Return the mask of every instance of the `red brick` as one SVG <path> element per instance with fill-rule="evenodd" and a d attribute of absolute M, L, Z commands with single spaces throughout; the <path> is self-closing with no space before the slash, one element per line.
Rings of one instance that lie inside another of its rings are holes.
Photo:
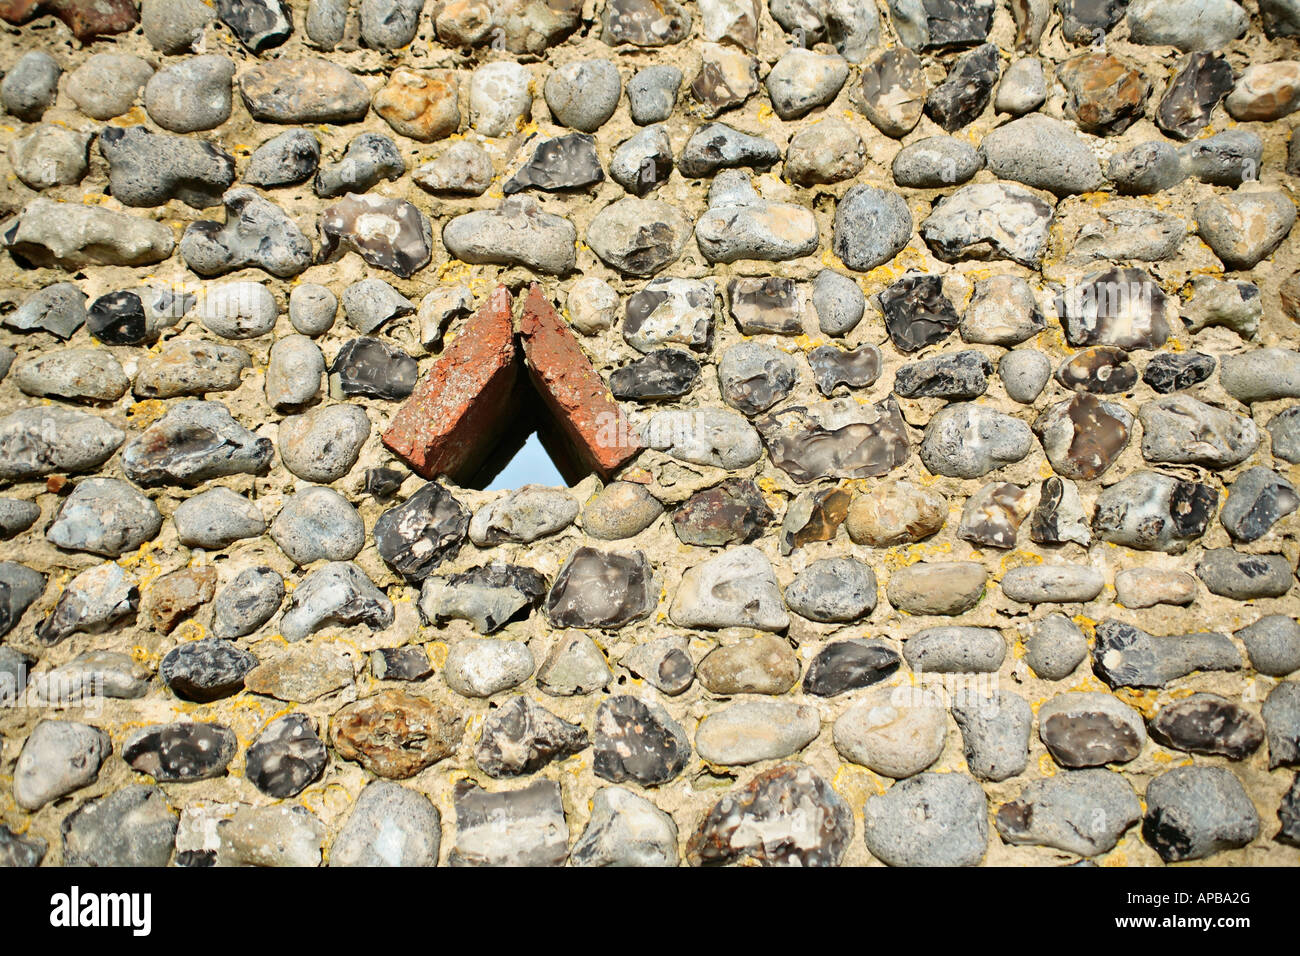
<path fill-rule="evenodd" d="M 610 396 L 604 381 L 592 366 L 567 324 L 534 282 L 525 300 L 520 320 L 520 330 L 525 363 L 535 390 L 545 403 L 581 461 L 604 478 L 608 478 L 640 452 L 642 446 L 621 408 Z"/>
<path fill-rule="evenodd" d="M 137 5 L 131 0 L 0 0 L 0 18 L 15 24 L 23 23 L 39 14 L 52 14 L 64 22 L 79 41 L 86 41 L 102 35 L 118 34 L 131 30 L 138 21 Z"/>
<path fill-rule="evenodd" d="M 517 377 L 518 367 L 511 314 L 511 296 L 507 288 L 499 285 L 415 388 L 382 437 L 383 443 L 426 479 L 449 474 L 454 480 L 465 481 L 488 453 L 504 429 L 511 413 L 511 393 Z"/>

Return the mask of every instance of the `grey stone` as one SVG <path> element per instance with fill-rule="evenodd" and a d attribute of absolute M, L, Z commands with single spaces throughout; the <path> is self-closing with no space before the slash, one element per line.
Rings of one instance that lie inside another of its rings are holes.
<path fill-rule="evenodd" d="M 349 561 L 328 563 L 307 575 L 294 591 L 281 623 L 281 632 L 287 641 L 300 641 L 320 629 L 331 625 L 348 626 L 364 623 L 373 630 L 383 629 L 392 623 L 394 615 L 393 603 L 373 583 L 359 567 Z"/>
<path fill-rule="evenodd" d="M 485 698 L 518 685 L 532 676 L 535 666 L 534 654 L 524 642 L 505 639 L 475 638 L 455 643 L 449 652 L 443 670 L 443 677 L 450 688 L 464 697 Z"/>
<path fill-rule="evenodd" d="M 16 411 L 0 419 L 0 478 L 10 481 L 30 479 L 56 472 L 83 472 L 96 469 L 112 455 L 125 439 L 125 433 L 112 422 L 91 414 L 59 406 L 38 406 Z"/>
<path fill-rule="evenodd" d="M 112 751 L 111 739 L 103 730 L 87 724 L 63 720 L 42 720 L 35 727 L 25 741 L 13 769 L 13 792 L 16 803 L 24 810 L 32 812 L 57 799 L 93 783 L 97 777 L 102 763 Z"/>
<path fill-rule="evenodd" d="M 1252 667 L 1260 673 L 1275 677 L 1284 677 L 1300 668 L 1300 623 L 1286 614 L 1273 614 L 1261 617 L 1253 623 L 1236 632 L 1234 636 L 1243 642 Z"/>
<path fill-rule="evenodd" d="M 865 166 L 865 145 L 856 130 L 838 118 L 830 116 L 797 132 L 791 137 L 785 156 L 784 173 L 793 182 L 807 186 L 833 183 L 855 178 Z"/>
<path fill-rule="evenodd" d="M 311 242 L 284 210 L 246 186 L 227 191 L 222 198 L 226 211 L 225 224 L 209 220 L 190 223 L 182 236 L 180 252 L 187 265 L 199 275 L 213 276 L 248 267 L 260 268 L 278 277 L 286 278 L 304 271 L 312 262 Z M 209 293 L 204 302 L 210 300 L 215 293 Z"/>
<path fill-rule="evenodd" d="M 770 631 L 784 630 L 789 625 L 789 618 L 782 604 L 780 592 L 768 559 L 751 545 L 733 548 L 688 570 L 683 574 L 670 610 L 670 617 L 677 626 L 703 628 L 748 627 Z"/>
<path fill-rule="evenodd" d="M 20 332 L 45 331 L 65 340 L 71 337 L 87 320 L 86 296 L 74 283 L 64 282 L 49 285 L 27 297 L 19 308 L 3 317 L 3 325 Z"/>
<path fill-rule="evenodd" d="M 620 481 L 612 483 L 586 502 L 581 512 L 581 522 L 583 529 L 589 536 L 604 540 L 618 540 L 632 537 L 653 524 L 664 511 L 663 504 L 641 485 L 631 482 Z"/>
<path fill-rule="evenodd" d="M 1183 52 L 1219 49 L 1244 33 L 1248 25 L 1248 16 L 1243 8 L 1231 0 L 1134 0 L 1128 5 L 1127 20 L 1132 41 L 1141 44 L 1175 47 Z"/>
<path fill-rule="evenodd" d="M 671 145 L 666 128 L 660 124 L 647 127 L 621 143 L 612 154 L 610 162 L 610 176 L 632 194 L 642 196 L 666 182 L 673 167 Z"/>
<path fill-rule="evenodd" d="M 484 721 L 481 733 L 474 752 L 475 762 L 482 771 L 497 778 L 530 774 L 540 769 L 552 760 L 566 757 L 585 749 L 589 743 L 587 733 L 581 726 L 562 719 L 525 696 L 515 696 L 489 713 Z"/>
<path fill-rule="evenodd" d="M 1030 452 L 1032 437 L 1028 426 L 1016 419 L 987 407 L 968 403 L 959 403 L 945 407 L 933 416 L 926 428 L 920 451 L 921 459 L 931 473 L 964 478 L 977 478 L 1005 465 L 1021 460 Z"/>
<path fill-rule="evenodd" d="M 999 806 L 993 821 L 1002 839 L 1014 845 L 1040 845 L 1087 857 L 1093 857 L 1112 850 L 1125 831 L 1142 817 L 1142 807 L 1130 784 L 1119 774 L 1104 768 L 1061 772 L 1052 777 L 1030 782 L 1016 799 Z"/>
<path fill-rule="evenodd" d="M 81 572 L 74 577 L 60 594 L 56 604 L 36 632 L 37 641 L 48 646 L 56 644 L 75 633 L 99 633 L 137 610 L 139 603 L 139 591 L 133 579 L 115 562 L 107 562 Z M 17 578 L 33 601 L 43 587 L 37 588 L 34 580 L 24 580 L 24 576 Z M 21 612 L 15 605 L 9 619 L 16 621 Z M 16 575 L 6 574 L 11 580 L 10 585 Z"/>
<path fill-rule="evenodd" d="M 586 242 L 604 263 L 625 274 L 639 276 L 652 276 L 678 259 L 691 235 L 692 222 L 676 205 L 648 199 L 626 197 L 604 206 L 592 220 L 586 234 Z"/>
<path fill-rule="evenodd" d="M 617 695 L 602 701 L 595 715 L 593 770 L 596 776 L 614 783 L 632 780 L 643 786 L 653 786 L 669 782 L 680 774 L 691 756 L 691 745 L 685 731 L 657 702 L 628 695 Z"/>
<path fill-rule="evenodd" d="M 569 526 L 576 519 L 579 509 L 578 503 L 566 489 L 532 485 L 526 485 L 480 508 L 471 519 L 468 528 L 470 539 L 478 547 L 487 547 L 505 542 L 529 543 L 554 534 Z"/>
<path fill-rule="evenodd" d="M 852 557 L 822 559 L 811 563 L 806 569 L 798 574 L 786 589 L 785 600 L 790 609 L 808 619 L 823 623 L 844 623 L 857 620 L 870 614 L 877 604 L 877 582 L 871 567 Z"/>
<path fill-rule="evenodd" d="M 976 562 L 962 561 L 958 562 L 923 562 L 901 568 L 891 574 L 887 587 L 887 593 L 892 607 L 913 614 L 957 615 L 969 610 L 984 596 L 988 573 Z"/>
<path fill-rule="evenodd" d="M 306 480 L 328 484 L 341 478 L 351 471 L 370 432 L 370 421 L 362 408 L 344 404 L 315 408 L 301 415 L 290 416 L 281 422 L 278 441 L 282 460 L 289 471 Z"/>
<path fill-rule="evenodd" d="M 992 365 L 982 353 L 971 349 L 957 352 L 944 353 L 901 366 L 895 374 L 894 394 L 909 398 L 942 398 L 950 400 L 969 400 L 984 394 L 988 386 L 988 376 L 992 371 Z"/>
<path fill-rule="evenodd" d="M 966 182 L 984 166 L 984 159 L 969 142 L 951 136 L 932 136 L 907 144 L 894 158 L 891 169 L 895 183 L 901 187 L 924 188 L 941 188 Z"/>
<path fill-rule="evenodd" d="M 1051 376 L 1051 361 L 1045 354 L 1035 349 L 1026 348 L 1009 351 L 999 359 L 998 372 L 1008 396 L 1021 404 L 1032 404 L 1041 393 Z"/>
<path fill-rule="evenodd" d="M 1021 525 L 1030 512 L 1031 490 L 1027 487 L 1007 482 L 989 482 L 968 498 L 963 507 L 958 537 L 974 544 L 978 547 L 1011 548 L 1015 546 Z"/>
<path fill-rule="evenodd" d="M 357 555 L 364 543 L 365 531 L 363 522 L 349 501 L 331 488 L 312 487 L 297 493 L 288 500 L 270 525 L 269 532 L 275 542 L 296 565 L 303 566 L 319 560 L 348 561 Z"/>
<path fill-rule="evenodd" d="M 13 377 L 20 390 L 29 395 L 51 397 L 74 401 L 111 402 L 121 398 L 130 384 L 119 362 L 109 351 L 102 349 L 62 349 L 47 351 L 19 366 Z"/>
<path fill-rule="evenodd" d="M 165 224 L 108 208 L 37 198 L 27 203 L 17 217 L 9 219 L 0 238 L 14 256 L 36 266 L 57 267 L 70 271 L 93 265 L 142 266 L 155 264 L 169 257 L 175 246 L 172 230 Z"/>
<path fill-rule="evenodd" d="M 95 119 L 108 120 L 126 113 L 133 107 L 142 89 L 154 73 L 154 68 L 146 61 L 133 55 L 117 53 L 98 53 L 91 56 L 69 75 L 66 90 L 82 112 Z"/>
<path fill-rule="evenodd" d="M 27 186 L 36 191 L 59 185 L 72 185 L 81 181 L 88 171 L 88 147 L 95 134 L 43 123 L 27 135 L 14 140 L 9 147 L 9 158 L 15 174 Z"/>
<path fill-rule="evenodd" d="M 718 709 L 708 714 L 698 725 L 695 737 L 695 747 L 700 756 L 710 763 L 727 766 L 747 765 L 765 760 L 785 758 L 798 752 L 815 739 L 820 731 L 820 720 L 814 707 L 785 700 L 744 700 Z"/>
<path fill-rule="evenodd" d="M 441 838 L 441 820 L 439 812 L 427 796 L 390 781 L 374 779 L 358 795 L 350 814 L 330 848 L 329 862 L 332 867 L 427 867 L 437 865 Z"/>
<path fill-rule="evenodd" d="M 798 371 L 794 359 L 786 353 L 772 346 L 756 342 L 743 342 L 732 346 L 724 352 L 717 370 L 719 386 L 724 401 L 747 415 L 757 415 L 788 396 L 798 380 Z"/>
<path fill-rule="evenodd" d="M 913 221 L 905 199 L 895 192 L 860 184 L 850 188 L 836 206 L 832 245 L 833 251 L 847 267 L 856 271 L 868 271 L 889 261 L 907 245 L 911 238 Z"/>
<path fill-rule="evenodd" d="M 963 340 L 972 343 L 1012 346 L 1019 344 L 1046 328 L 1046 322 L 1032 289 L 1024 279 L 1009 274 L 976 281 L 971 299 L 959 326 Z"/>
<path fill-rule="evenodd" d="M 332 326 L 337 312 L 338 302 L 337 297 L 325 286 L 312 283 L 302 283 L 294 287 L 289 297 L 289 319 L 295 330 L 305 335 L 316 336 L 326 333 Z"/>
<path fill-rule="evenodd" d="M 666 695 L 673 696 L 681 694 L 691 686 L 695 677 L 695 666 L 689 653 L 689 640 L 683 636 L 670 636 L 640 643 L 633 647 L 619 662 L 633 674 L 645 680 Z"/>
<path fill-rule="evenodd" d="M 743 167 L 766 169 L 781 159 L 781 153 L 776 144 L 765 138 L 744 133 L 726 124 L 713 122 L 700 125 L 693 130 L 678 159 L 678 168 L 683 176 L 693 179 L 706 178 L 721 169 Z"/>
<path fill-rule="evenodd" d="M 455 843 L 448 859 L 449 866 L 558 866 L 563 864 L 568 854 L 568 828 L 564 813 L 560 785 L 551 780 L 537 780 L 523 788 L 490 793 L 471 780 L 461 780 L 454 786 L 453 797 L 456 815 Z"/>
<path fill-rule="evenodd" d="M 367 132 L 352 139 L 338 162 L 320 166 L 313 183 L 313 191 L 320 197 L 336 197 L 348 194 L 361 194 L 382 181 L 398 179 L 406 172 L 406 166 L 399 150 L 391 138 L 379 133 Z"/>
<path fill-rule="evenodd" d="M 1231 760 L 1242 760 L 1254 753 L 1264 740 L 1265 728 L 1260 718 L 1231 700 L 1213 693 L 1195 693 L 1190 696 L 1163 706 L 1149 722 L 1149 730 L 1153 739 L 1166 746 L 1191 753 L 1221 755 Z"/>
<path fill-rule="evenodd" d="M 1242 129 L 1233 129 L 1189 143 L 1178 149 L 1185 174 L 1210 185 L 1237 187 L 1245 182 L 1257 180 L 1262 166 L 1263 142 L 1257 133 Z"/>
<path fill-rule="evenodd" d="M 1040 706 L 1038 712 L 1040 738 L 1057 763 L 1066 768 L 1090 767 L 1131 761 L 1140 753 L 1146 741 L 1146 729 L 1138 712 L 1110 694 L 1099 692 L 1072 692 L 1057 695 Z"/>
<path fill-rule="evenodd" d="M 1143 370 L 1143 380 L 1156 391 L 1163 394 L 1188 388 L 1208 379 L 1217 368 L 1217 360 L 1211 355 L 1195 351 L 1180 353 L 1157 353 Z"/>
<path fill-rule="evenodd" d="M 936 204 L 930 215 L 920 226 L 921 235 L 936 257 L 947 263 L 965 259 L 1008 259 L 1030 268 L 1038 268 L 1045 251 L 1054 212 L 1052 206 L 1034 193 L 1018 185 L 997 182 L 972 184 L 962 187 Z"/>
<path fill-rule="evenodd" d="M 1098 495 L 1093 527 L 1099 538 L 1139 550 L 1179 553 L 1186 550 L 1188 543 L 1203 534 L 1218 504 L 1218 492 L 1210 486 L 1144 470 L 1132 473 Z"/>
<path fill-rule="evenodd" d="M 1284 193 L 1276 189 L 1257 185 L 1244 187 L 1233 193 L 1204 200 L 1196 205 L 1194 212 L 1199 234 L 1228 269 L 1251 269 L 1274 252 L 1290 232 L 1296 218 L 1296 207 Z"/>
<path fill-rule="evenodd" d="M 230 642 L 214 638 L 205 638 L 178 645 L 164 656 L 159 668 L 159 676 L 169 689 L 182 699 L 199 703 L 206 703 L 232 696 L 243 689 L 245 676 L 258 665 L 258 658 L 249 652 L 236 647 Z"/>
<path fill-rule="evenodd" d="M 1255 466 L 1242 473 L 1231 485 L 1228 498 L 1220 515 L 1220 521 L 1235 541 L 1242 542 L 1255 541 L 1267 534 L 1275 523 L 1300 507 L 1300 496 L 1292 484 L 1279 474 L 1267 468 Z"/>
<path fill-rule="evenodd" d="M 1064 614 L 1053 614 L 1029 625 L 1025 640 L 1026 652 L 1025 660 L 1040 679 L 1057 681 L 1068 677 L 1088 655 L 1089 649 L 1087 641 L 1077 624 Z"/>
<path fill-rule="evenodd" d="M 308 403 L 317 397 L 325 370 L 324 358 L 318 346 L 304 335 L 289 335 L 278 339 L 272 346 L 264 380 L 264 389 L 268 404 L 279 411 L 292 410 Z M 281 439 L 282 450 L 286 443 Z"/>
<path fill-rule="evenodd" d="M 1222 326 L 1232 329 L 1246 339 L 1256 335 L 1263 310 L 1262 298 L 1258 286 L 1251 282 L 1236 280 L 1221 280 L 1199 275 L 1192 280 L 1192 298 L 1184 305 L 1182 316 L 1189 329 L 1196 331 L 1212 326 Z"/>
<path fill-rule="evenodd" d="M 1097 626 L 1093 653 L 1093 671 L 1111 687 L 1161 687 L 1196 670 L 1207 671 L 1235 671 L 1241 668 L 1241 654 L 1224 634 L 1212 632 L 1163 636 L 1155 636 L 1128 624 L 1109 618 Z"/>
<path fill-rule="evenodd" d="M 1164 604 L 1183 606 L 1193 603 L 1197 595 L 1197 579 L 1184 571 L 1167 571 L 1146 567 L 1138 567 L 1117 572 L 1115 579 L 1116 602 L 1126 607 L 1138 609 Z"/>
<path fill-rule="evenodd" d="M 47 530 L 46 537 L 55 545 L 66 550 L 84 551 L 115 558 L 134 550 L 157 536 L 162 524 L 162 516 L 152 501 L 127 482 L 112 478 L 91 478 L 77 484 L 72 493 L 61 503 L 54 521 Z"/>
<path fill-rule="evenodd" d="M 881 49 L 872 54 L 863 62 L 859 93 L 860 99 L 859 107 L 867 118 L 885 135 L 900 139 L 912 131 L 920 121 L 928 90 L 928 83 L 920 59 L 903 45 Z"/>
<path fill-rule="evenodd" d="M 42 50 L 30 50 L 22 55 L 6 73 L 0 84 L 0 101 L 8 112 L 20 119 L 30 122 L 39 121 L 47 109 L 52 106 L 57 95 L 57 88 L 62 69 L 54 58 Z"/>
<path fill-rule="evenodd" d="M 1006 656 L 1006 642 L 1000 632 L 991 628 L 963 626 L 939 626 L 924 629 L 910 636 L 904 644 L 903 655 L 914 672 L 927 671 L 933 673 L 992 673 L 998 670 Z"/>
<path fill-rule="evenodd" d="M 468 195 L 480 195 L 487 190 L 494 176 L 494 170 L 491 158 L 485 150 L 476 144 L 463 140 L 452 143 L 435 159 L 416 168 L 412 174 L 413 181 L 422 188 L 435 193 L 450 193 Z"/>
<path fill-rule="evenodd" d="M 354 122 L 365 117 L 370 108 L 370 94 L 365 84 L 342 65 L 319 58 L 292 58 L 287 56 L 264 60 L 241 74 L 239 82 L 242 101 L 254 119 L 264 122 L 290 124 L 334 124 Z"/>
<path fill-rule="evenodd" d="M 371 278 L 348 285 L 341 297 L 345 318 L 350 326 L 367 335 L 373 333 L 383 325 L 399 317 L 416 313 L 416 305 L 383 280 Z"/>
<path fill-rule="evenodd" d="M 1281 766 L 1296 767 L 1300 764 L 1300 681 L 1282 681 L 1272 689 L 1261 707 L 1261 715 L 1265 723 L 1269 755 L 1269 768 L 1274 769 Z"/>
<path fill-rule="evenodd" d="M 182 396 L 201 396 L 210 391 L 230 391 L 239 388 L 244 371 L 252 368 L 252 359 L 243 348 L 200 340 L 174 339 L 158 353 L 147 355 L 140 360 L 133 390 L 136 397 L 143 399 L 164 399 Z"/>
<path fill-rule="evenodd" d="M 538 686 L 551 696 L 569 696 L 589 694 L 608 685 L 612 675 L 603 653 L 589 637 L 580 633 L 572 633 L 556 642 L 547 658 L 538 669 L 537 676 Z"/>
<path fill-rule="evenodd" d="M 546 602 L 546 613 L 553 626 L 617 628 L 648 616 L 657 604 L 658 581 L 643 552 L 606 552 L 590 547 L 579 547 L 574 550 L 559 571 Z"/>
<path fill-rule="evenodd" d="M 1089 565 L 1063 564 L 1044 564 L 1013 568 L 1007 571 L 1002 580 L 1003 593 L 1013 600 L 1029 604 L 1052 603 L 1087 603 L 1097 598 L 1103 588 L 1105 579 L 1101 571 Z"/>
<path fill-rule="evenodd" d="M 124 867 L 165 867 L 171 856 L 179 819 L 158 787 L 132 784 L 107 795 L 82 804 L 65 817 L 60 827 L 63 845 L 63 864 L 67 866 Z"/>
<path fill-rule="evenodd" d="M 812 661 L 805 675 L 802 688 L 805 693 L 823 697 L 831 697 L 860 688 L 870 686 L 884 680 L 897 671 L 902 662 L 900 656 L 882 640 L 849 639 L 828 644 Z"/>
<path fill-rule="evenodd" d="M 247 281 L 222 284 L 208 291 L 199 306 L 198 317 L 207 328 L 215 334 L 228 339 L 254 338 L 272 332 L 278 313 L 278 306 L 272 294 L 263 283 Z"/>
<path fill-rule="evenodd" d="M 1041 60 L 1031 56 L 1015 60 L 1005 69 L 995 95 L 994 106 L 997 112 L 1020 116 L 1038 109 L 1047 99 L 1047 85 Z M 1030 7 L 1034 4 L 1026 3 L 1016 10 Z"/>
<path fill-rule="evenodd" d="M 432 676 L 433 670 L 427 651 L 420 645 L 408 645 L 394 648 L 380 648 L 372 651 L 369 658 L 371 672 L 376 679 L 414 682 L 423 681 Z"/>
<path fill-rule="evenodd" d="M 217 594 L 214 603 L 212 634 L 217 638 L 232 639 L 252 633 L 260 628 L 280 609 L 285 593 L 283 581 L 278 573 L 266 566 L 253 566 L 240 571 L 225 589 Z"/>
<path fill-rule="evenodd" d="M 685 462 L 727 469 L 740 469 L 754 463 L 762 454 L 762 445 L 754 428 L 739 415 L 731 411 L 707 408 L 658 412 L 652 416 L 642 436 L 648 447 L 661 451 Z"/>
<path fill-rule="evenodd" d="M 0 501 L 0 538 L 9 539 L 30 528 L 41 515 L 41 507 L 36 503 L 15 498 L 3 497 Z"/>
<path fill-rule="evenodd" d="M 1129 150 L 1112 154 L 1107 164 L 1107 175 L 1119 193 L 1127 195 L 1140 195 L 1153 194 L 1170 188 L 1182 181 L 1187 175 L 1183 167 L 1181 155 L 1176 147 L 1164 140 L 1153 140 L 1141 144 Z"/>
<path fill-rule="evenodd" d="M 959 695 L 952 708 L 952 714 L 961 732 L 968 769 L 977 779 L 998 782 L 1022 773 L 1028 764 L 1030 739 L 1034 715 L 1029 703 L 1021 696 L 1009 691 L 998 691 L 988 697 L 967 691 L 966 695 Z"/>
<path fill-rule="evenodd" d="M 1269 347 L 1221 357 L 1220 381 L 1225 391 L 1245 404 L 1288 398 L 1300 397 L 1300 351 L 1276 347 Z"/>
<path fill-rule="evenodd" d="M 320 865 L 322 848 L 327 831 L 320 819 L 303 806 L 294 804 L 280 804 L 259 807 L 241 806 L 227 819 L 222 820 L 216 825 L 220 843 L 217 853 L 217 865 L 277 867 L 314 867 Z"/>
<path fill-rule="evenodd" d="M 621 78 L 614 63 L 606 58 L 567 63 L 548 74 L 543 90 L 544 96 L 552 115 L 559 124 L 588 133 L 594 132 L 609 119 L 617 106 L 622 92 Z"/>
<path fill-rule="evenodd" d="M 1176 768 L 1159 775 L 1148 785 L 1145 796 L 1146 810 L 1142 825 L 1143 838 L 1167 862 L 1202 859 L 1224 850 L 1242 847 L 1254 840 L 1261 828 L 1258 813 L 1238 779 L 1228 770 L 1221 767 L 1189 766 Z"/>
<path fill-rule="evenodd" d="M 442 237 L 449 252 L 458 259 L 475 264 L 517 265 L 540 272 L 561 275 L 574 270 L 576 231 L 572 223 L 564 217 L 544 212 L 535 199 L 523 194 L 504 199 L 496 209 L 474 211 L 454 218 L 444 227 Z"/>
<path fill-rule="evenodd" d="M 179 541 L 187 547 L 220 550 L 239 540 L 261 536 L 266 531 L 266 523 L 259 508 L 244 496 L 224 487 L 215 487 L 185 500 L 174 510 L 173 519 Z"/>
<path fill-rule="evenodd" d="M 626 90 L 632 122 L 642 126 L 667 121 L 675 106 L 683 77 L 681 70 L 672 65 L 653 65 L 639 69 L 626 85 Z"/>
<path fill-rule="evenodd" d="M 1271 436 L 1272 454 L 1277 458 L 1292 463 L 1300 462 L 1300 406 L 1293 406 L 1282 411 L 1273 416 L 1266 426 Z"/>
<path fill-rule="evenodd" d="M 931 766 L 943 752 L 947 731 L 947 717 L 937 698 L 916 688 L 884 688 L 869 691 L 842 713 L 834 723 L 832 732 L 835 749 L 844 758 L 883 775 L 899 779 L 912 776 Z"/>
<path fill-rule="evenodd" d="M 469 106 L 472 125 L 477 132 L 489 137 L 499 137 L 514 131 L 517 125 L 528 118 L 531 112 L 532 94 L 530 87 L 532 80 L 529 70 L 517 62 L 499 61 L 478 66 L 471 75 L 469 90 Z"/>
<path fill-rule="evenodd" d="M 15 835 L 9 827 L 0 825 L 0 867 L 27 868 L 39 866 L 47 851 L 49 844 L 42 838 L 34 836 L 30 837 Z"/>
<path fill-rule="evenodd" d="M 257 437 L 242 427 L 220 402 L 186 400 L 172 406 L 163 417 L 130 441 L 122 451 L 121 462 L 126 476 L 140 485 L 176 484 L 191 486 L 212 478 L 238 474 L 258 474 L 268 465 L 274 454 L 270 439 Z"/>
<path fill-rule="evenodd" d="M 145 85 L 144 102 L 149 116 L 158 126 L 175 133 L 188 133 L 216 128 L 229 119 L 232 107 L 232 82 L 235 72 L 235 63 L 225 55 L 207 54 L 185 58 L 161 67 Z"/>
<path fill-rule="evenodd" d="M 173 55 L 191 52 L 203 38 L 205 28 L 216 18 L 213 9 L 200 0 L 143 0 L 140 13 L 141 25 L 146 38 L 154 49 L 160 52 Z"/>
<path fill-rule="evenodd" d="M 849 68 L 847 61 L 839 55 L 826 55 L 796 46 L 783 54 L 770 71 L 765 82 L 774 111 L 782 120 L 792 120 L 803 116 L 815 108 L 829 104 L 836 96 L 848 78 Z"/>
<path fill-rule="evenodd" d="M 614 786 L 598 789 L 592 799 L 591 813 L 586 826 L 569 855 L 572 866 L 592 866 L 665 867 L 678 865 L 677 830 L 672 818 L 645 798 L 623 787 Z"/>
<path fill-rule="evenodd" d="M 423 584 L 419 606 L 422 617 L 431 622 L 441 622 L 454 618 L 466 619 L 482 634 L 491 634 L 516 619 L 525 618 L 547 593 L 548 584 L 543 575 L 522 566 L 494 563 L 445 577 L 428 577 Z"/>
<path fill-rule="evenodd" d="M 253 153 L 244 172 L 243 181 L 247 184 L 264 188 L 275 188 L 304 182 L 316 172 L 320 159 L 320 144 L 315 134 L 306 129 L 291 129 L 277 135 L 261 144 Z"/>
<path fill-rule="evenodd" d="M 361 0 L 359 13 L 361 38 L 367 46 L 382 50 L 396 50 L 410 44 L 415 38 L 425 0 Z"/>
<path fill-rule="evenodd" d="M 973 777 L 955 773 L 925 773 L 897 783 L 882 795 L 869 797 L 863 808 L 865 842 L 871 854 L 891 866 L 972 866 L 978 864 L 986 853 L 988 838 L 988 807 L 983 791 Z"/>
<path fill-rule="evenodd" d="M 1091 148 L 1079 138 L 1073 129 L 1062 121 L 1035 114 L 1003 125 L 985 135 L 980 146 L 980 153 L 990 169 L 998 178 L 1017 182 L 1061 196 L 1096 191 L 1105 182 L 1100 166 Z"/>
<path fill-rule="evenodd" d="M 1287 593 L 1295 582 L 1291 563 L 1284 555 L 1274 554 L 1255 555 L 1238 552 L 1229 547 L 1205 550 L 1197 564 L 1196 573 L 1212 593 L 1238 600 L 1249 600 L 1262 597 L 1279 597 Z"/>

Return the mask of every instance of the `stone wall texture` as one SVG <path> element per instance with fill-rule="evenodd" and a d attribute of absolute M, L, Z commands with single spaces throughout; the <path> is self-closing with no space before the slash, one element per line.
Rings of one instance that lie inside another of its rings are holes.
<path fill-rule="evenodd" d="M 1300 864 L 1300 279 L 1293 190 L 1300 167 L 1300 1 L 1286 0 L 595 0 L 0 0 L 0 734 L 0 865 L 1061 865 Z M 589 474 L 572 487 L 482 491 L 461 486 L 504 427 L 540 408 Z"/>

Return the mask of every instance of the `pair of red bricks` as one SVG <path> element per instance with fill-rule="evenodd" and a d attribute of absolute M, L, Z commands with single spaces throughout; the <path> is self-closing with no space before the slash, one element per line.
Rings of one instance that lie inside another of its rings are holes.
<path fill-rule="evenodd" d="M 523 300 L 516 339 L 510 290 L 499 285 L 424 376 L 382 437 L 383 443 L 426 479 L 446 474 L 456 480 L 473 472 L 517 414 L 514 397 L 520 371 L 525 372 L 579 461 L 606 480 L 643 449 L 639 439 L 566 323 L 535 282 Z"/>

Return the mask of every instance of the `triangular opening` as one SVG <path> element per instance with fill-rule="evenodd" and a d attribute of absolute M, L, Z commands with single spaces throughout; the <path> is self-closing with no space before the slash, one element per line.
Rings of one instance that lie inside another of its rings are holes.
<path fill-rule="evenodd" d="M 545 404 L 532 386 L 527 374 L 521 370 L 511 395 L 505 430 L 464 485 L 475 490 L 513 490 L 529 484 L 549 486 L 573 486 L 592 472 L 573 453 Z"/>

